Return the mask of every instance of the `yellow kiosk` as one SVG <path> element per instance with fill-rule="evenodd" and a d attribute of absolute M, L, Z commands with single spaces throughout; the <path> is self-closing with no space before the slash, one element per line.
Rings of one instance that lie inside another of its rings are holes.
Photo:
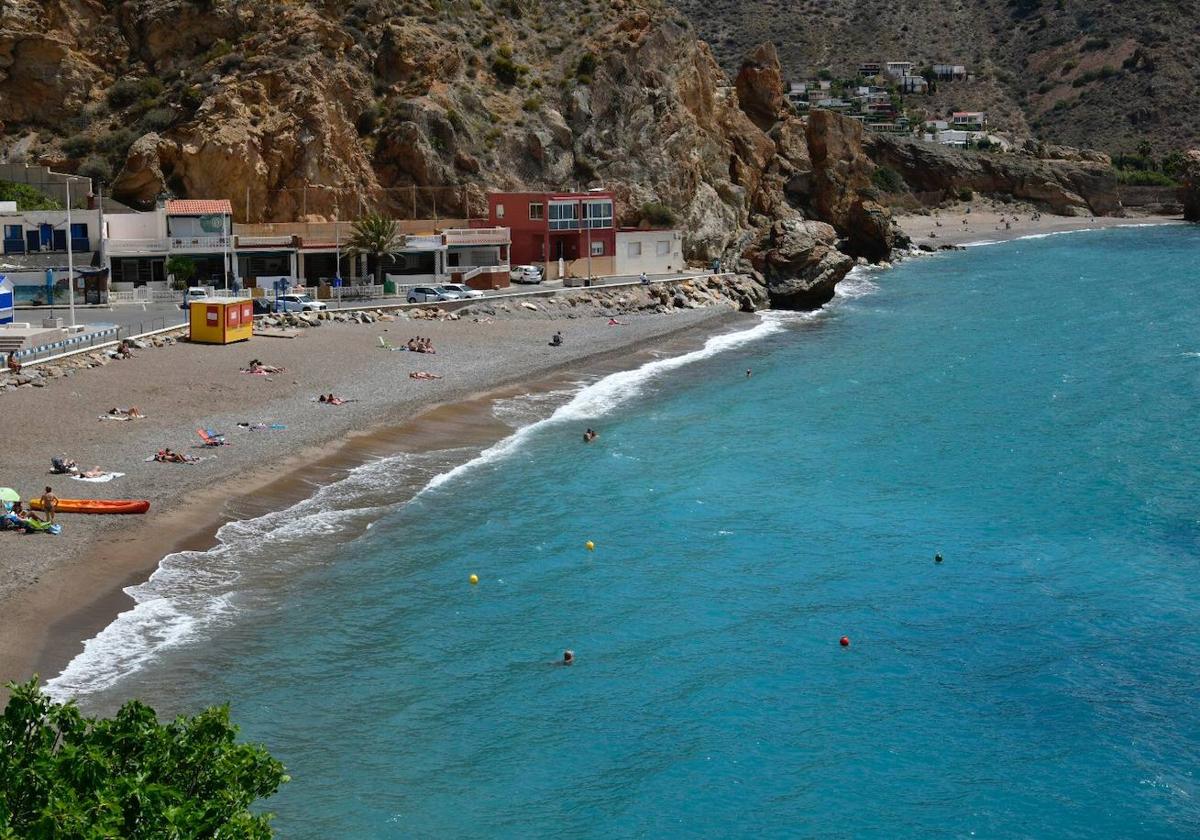
<path fill-rule="evenodd" d="M 193 342 L 215 344 L 227 344 L 250 339 L 252 335 L 253 325 L 253 304 L 249 298 L 230 298 L 226 299 L 193 301 L 190 305 L 189 318 L 189 340 Z"/>

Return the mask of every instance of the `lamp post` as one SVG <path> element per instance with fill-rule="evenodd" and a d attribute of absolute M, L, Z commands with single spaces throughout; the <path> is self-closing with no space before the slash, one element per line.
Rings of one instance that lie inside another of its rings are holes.
<path fill-rule="evenodd" d="M 67 213 L 66 218 L 67 232 L 68 278 L 69 293 L 70 323 L 73 328 L 76 324 L 74 297 L 74 276 L 73 261 L 71 209 L 70 178 L 65 181 Z"/>

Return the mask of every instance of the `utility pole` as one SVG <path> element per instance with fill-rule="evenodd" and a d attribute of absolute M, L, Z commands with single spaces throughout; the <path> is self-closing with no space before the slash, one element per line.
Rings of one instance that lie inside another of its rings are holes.
<path fill-rule="evenodd" d="M 250 224 L 250 185 L 246 185 L 245 210 L 245 218 L 244 216 L 245 223 Z"/>
<path fill-rule="evenodd" d="M 228 217 L 222 213 L 222 236 L 224 248 L 223 263 L 223 280 L 224 290 L 228 292 L 229 288 L 229 258 L 230 254 L 229 243 L 230 235 L 226 230 L 226 226 Z"/>
<path fill-rule="evenodd" d="M 67 213 L 66 217 L 67 237 L 68 273 L 70 318 L 70 323 L 73 328 L 76 324 L 74 297 L 74 278 L 73 259 L 71 210 L 70 177 L 66 178 L 66 197 Z"/>

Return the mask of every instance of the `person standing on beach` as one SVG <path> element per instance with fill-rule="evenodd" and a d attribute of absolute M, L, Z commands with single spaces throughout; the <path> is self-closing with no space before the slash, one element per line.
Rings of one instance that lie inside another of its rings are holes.
<path fill-rule="evenodd" d="M 46 515 L 46 521 L 53 524 L 55 520 L 55 513 L 59 499 L 53 492 L 51 486 L 46 486 L 43 494 L 40 499 L 43 510 Z"/>

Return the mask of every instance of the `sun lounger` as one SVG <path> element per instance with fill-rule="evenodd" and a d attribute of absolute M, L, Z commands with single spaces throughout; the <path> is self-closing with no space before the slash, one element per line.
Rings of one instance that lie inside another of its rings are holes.
<path fill-rule="evenodd" d="M 221 433 L 214 433 L 210 430 L 201 429 L 197 429 L 197 433 L 203 442 L 205 446 L 215 447 L 216 446 L 229 445 Z"/>

